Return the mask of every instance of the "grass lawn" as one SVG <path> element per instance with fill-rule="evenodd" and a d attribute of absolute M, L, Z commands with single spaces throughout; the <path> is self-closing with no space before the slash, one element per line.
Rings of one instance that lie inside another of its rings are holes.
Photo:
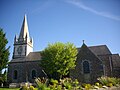
<path fill-rule="evenodd" d="M 21 88 L 0 88 L 0 90 L 19 90 Z M 38 90 L 36 87 L 35 90 Z"/>
<path fill-rule="evenodd" d="M 0 90 L 19 90 L 19 88 L 0 88 Z"/>

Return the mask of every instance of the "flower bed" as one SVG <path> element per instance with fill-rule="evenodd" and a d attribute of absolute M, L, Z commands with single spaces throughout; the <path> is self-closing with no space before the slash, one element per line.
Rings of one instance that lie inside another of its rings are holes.
<path fill-rule="evenodd" d="M 70 78 L 66 78 L 58 80 L 60 81 L 56 80 L 50 79 L 52 80 L 46 79 L 42 79 L 38 78 L 35 80 L 37 84 L 38 89 L 41 90 L 120 90 L 120 79 L 115 78 L 111 77 L 113 78 L 107 77 L 100 77 L 99 79 L 98 77 L 98 82 L 93 85 L 89 84 L 85 84 L 84 82 L 84 84 L 80 84 L 77 79 L 73 80 Z"/>

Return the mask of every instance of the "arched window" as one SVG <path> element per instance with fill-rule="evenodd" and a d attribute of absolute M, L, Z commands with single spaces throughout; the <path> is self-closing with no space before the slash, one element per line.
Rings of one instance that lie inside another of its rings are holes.
<path fill-rule="evenodd" d="M 103 71 L 103 65 L 101 64 L 99 69 L 102 71 Z"/>
<path fill-rule="evenodd" d="M 32 70 L 32 78 L 33 80 L 36 76 L 36 71 L 34 70 Z"/>
<path fill-rule="evenodd" d="M 85 74 L 90 73 L 90 66 L 88 61 L 84 61 L 83 64 L 83 73 Z"/>
<path fill-rule="evenodd" d="M 14 79 L 17 79 L 18 75 L 18 74 L 17 70 L 14 70 L 14 77 L 13 75 Z"/>

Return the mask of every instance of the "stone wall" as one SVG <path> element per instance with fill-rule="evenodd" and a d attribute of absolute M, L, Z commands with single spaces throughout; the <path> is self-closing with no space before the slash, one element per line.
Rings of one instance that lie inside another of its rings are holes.
<path fill-rule="evenodd" d="M 78 54 L 76 62 L 76 66 L 74 70 L 71 70 L 70 75 L 71 78 L 75 78 L 79 80 L 80 82 L 87 83 L 92 83 L 96 82 L 97 78 L 103 75 L 103 69 L 101 69 L 102 61 L 94 54 L 85 46 L 83 47 L 82 47 Z M 86 74 L 83 72 L 83 63 L 84 61 L 88 61 L 90 66 L 90 73 Z M 87 79 L 89 80 L 86 80 Z"/>
<path fill-rule="evenodd" d="M 111 60 L 110 55 L 103 55 L 99 56 L 99 57 L 102 61 L 105 66 L 104 70 L 105 68 L 105 76 L 110 76 L 108 77 L 113 76 L 112 73 L 113 69 L 112 71 L 113 67 L 112 63 L 110 67 L 110 58 Z"/>
<path fill-rule="evenodd" d="M 38 77 L 40 77 L 44 76 L 44 72 L 43 74 L 41 67 L 39 65 L 39 61 L 29 61 L 25 62 L 26 61 L 22 62 L 13 62 L 9 63 L 8 74 L 8 82 L 11 83 L 12 82 L 13 83 L 17 83 L 26 82 L 26 80 L 32 83 L 34 82 L 34 79 L 32 79 L 32 70 L 35 70 L 36 72 L 36 77 L 40 76 Z M 14 79 L 14 72 L 16 69 L 18 73 L 17 74 L 17 79 Z"/>

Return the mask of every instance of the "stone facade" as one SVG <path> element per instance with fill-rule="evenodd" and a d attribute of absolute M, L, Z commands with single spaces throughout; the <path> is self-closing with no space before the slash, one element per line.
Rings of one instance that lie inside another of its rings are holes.
<path fill-rule="evenodd" d="M 84 42 L 81 48 L 76 48 L 78 49 L 78 53 L 76 62 L 76 66 L 74 70 L 70 70 L 70 77 L 74 79 L 78 79 L 80 82 L 87 83 L 92 83 L 96 82 L 98 77 L 105 76 L 107 76 L 120 77 L 120 56 L 117 54 L 112 54 L 106 45 L 103 45 L 88 47 Z M 42 69 L 39 64 L 41 59 L 41 55 L 39 50 L 39 52 L 33 52 L 33 39 L 30 39 L 28 29 L 26 17 L 25 15 L 23 22 L 21 30 L 19 37 L 16 37 L 15 35 L 14 44 L 13 59 L 9 62 L 8 69 L 8 82 L 11 83 L 16 83 L 29 82 L 34 83 L 34 79 L 37 77 L 45 77 L 46 74 Z"/>
<path fill-rule="evenodd" d="M 71 71 L 71 75 L 69 75 L 73 78 L 77 78 L 80 82 L 88 83 L 96 81 L 96 78 L 99 77 L 104 74 L 103 68 L 103 64 L 101 60 L 94 54 L 89 50 L 85 44 L 82 45 L 84 46 L 82 46 L 80 51 L 79 52 L 77 57 L 75 70 L 73 70 Z M 84 63 L 87 62 L 88 62 L 88 66 L 86 66 L 88 68 L 85 68 Z M 88 69 L 89 71 L 88 72 L 83 69 Z"/>
<path fill-rule="evenodd" d="M 113 76 L 119 78 L 120 78 L 120 58 L 119 54 L 113 54 L 112 57 L 113 62 L 112 60 L 113 66 Z"/>
<path fill-rule="evenodd" d="M 16 83 L 27 82 L 28 81 L 34 83 L 34 79 L 37 77 L 43 77 L 44 76 L 44 72 L 43 74 L 42 70 L 39 65 L 39 61 L 24 61 L 22 62 L 11 62 L 9 65 L 8 73 L 9 71 L 8 76 L 9 78 L 8 79 L 9 83 L 14 83 L 12 82 Z M 16 79 L 15 77 L 15 71 L 17 71 Z M 33 71 L 35 71 L 34 73 L 34 77 L 33 75 Z"/>
<path fill-rule="evenodd" d="M 27 18 L 25 14 L 21 29 L 19 36 L 20 37 L 15 36 L 14 41 L 14 47 L 12 60 L 9 62 L 8 69 L 8 83 L 16 83 L 29 82 L 34 83 L 34 79 L 37 77 L 43 77 L 44 75 L 43 71 L 42 70 L 39 65 L 39 63 L 41 59 L 41 57 L 40 52 L 33 52 L 33 40 L 34 39 L 30 38 L 28 28 L 27 22 Z"/>
<path fill-rule="evenodd" d="M 78 48 L 78 53 L 76 62 L 76 66 L 75 69 L 71 70 L 70 73 L 70 77 L 74 79 L 76 78 L 77 79 L 81 82 L 86 83 L 92 83 L 96 82 L 98 77 L 104 76 L 115 77 L 119 77 L 120 73 L 119 74 L 120 67 L 120 63 L 117 63 L 116 65 L 113 63 L 120 62 L 120 58 L 118 54 L 117 54 L 116 58 L 114 57 L 113 59 L 113 55 L 109 50 L 106 45 L 94 46 L 90 47 L 86 46 L 83 42 L 83 44 L 81 48 Z M 85 62 L 87 63 L 84 63 Z M 86 70 L 88 71 L 85 71 Z"/>

